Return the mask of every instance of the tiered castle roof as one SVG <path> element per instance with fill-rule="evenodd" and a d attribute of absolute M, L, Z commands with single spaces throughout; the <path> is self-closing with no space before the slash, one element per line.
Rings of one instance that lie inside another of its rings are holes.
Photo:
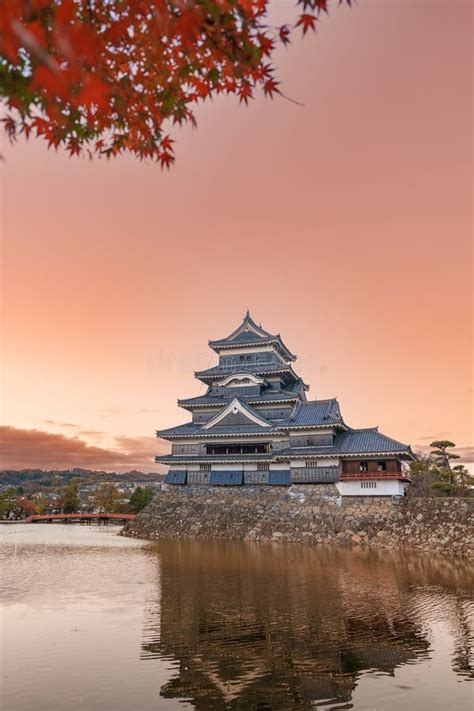
<path fill-rule="evenodd" d="M 413 458 L 410 447 L 380 433 L 377 428 L 353 429 L 344 422 L 337 398 L 306 401 L 308 387 L 293 369 L 292 364 L 296 358 L 284 343 L 279 334 L 271 334 L 255 322 L 247 312 L 240 326 L 226 338 L 209 341 L 209 345 L 219 356 L 219 364 L 194 374 L 208 385 L 205 395 L 178 400 L 180 406 L 194 413 L 208 413 L 203 422 L 195 416 L 193 422 L 158 431 L 156 435 L 164 439 L 201 441 L 230 438 L 273 439 L 320 431 L 333 433 L 329 441 L 309 442 L 307 446 L 300 446 L 292 440 L 292 447 L 277 448 L 265 454 L 244 455 L 245 461 L 277 461 L 297 457 L 345 457 L 391 455 L 401 458 Z M 205 454 L 179 457 L 179 461 L 193 462 L 208 461 L 242 461 L 242 456 Z M 157 457 L 156 461 L 173 462 L 173 455 Z M 282 410 L 274 414 L 279 404 Z"/>

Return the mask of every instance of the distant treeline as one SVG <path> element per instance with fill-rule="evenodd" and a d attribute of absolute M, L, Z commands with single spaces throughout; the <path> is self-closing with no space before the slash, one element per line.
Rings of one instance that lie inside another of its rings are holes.
<path fill-rule="evenodd" d="M 123 481 L 132 482 L 160 481 L 164 478 L 162 474 L 156 473 L 146 473 L 135 470 L 123 473 L 101 471 L 78 468 L 66 470 L 43 470 L 39 469 L 5 470 L 0 470 L 0 485 L 19 486 L 30 483 L 46 487 L 51 487 L 60 484 L 64 484 L 73 480 L 101 480 L 118 483 Z"/>

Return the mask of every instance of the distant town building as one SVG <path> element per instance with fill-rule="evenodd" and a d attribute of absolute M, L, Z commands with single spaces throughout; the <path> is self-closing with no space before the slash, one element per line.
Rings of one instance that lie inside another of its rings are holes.
<path fill-rule="evenodd" d="M 292 368 L 296 357 L 286 346 L 279 335 L 270 334 L 254 321 L 248 311 L 241 325 L 226 338 L 208 342 L 220 359 L 217 365 L 194 375 L 208 387 L 205 395 L 177 401 L 179 405 L 192 413 L 192 422 L 156 432 L 157 436 L 171 442 L 171 454 L 155 457 L 156 461 L 170 466 L 164 483 L 176 485 L 215 485 L 219 486 L 317 484 L 333 483 L 342 495 L 403 495 L 408 479 L 401 462 L 414 458 L 410 447 L 380 433 L 377 428 L 355 429 L 345 423 L 337 399 L 308 400 L 306 394 L 309 388 Z"/>

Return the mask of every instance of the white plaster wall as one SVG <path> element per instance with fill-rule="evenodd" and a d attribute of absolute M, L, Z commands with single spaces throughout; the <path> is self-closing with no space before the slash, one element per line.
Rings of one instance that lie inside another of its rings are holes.
<path fill-rule="evenodd" d="M 314 461 L 314 466 L 318 467 L 339 466 L 339 458 L 322 458 Z M 305 461 L 310 461 L 302 456 L 300 459 L 294 459 L 290 460 L 290 466 L 293 468 L 298 468 L 305 467 Z"/>
<path fill-rule="evenodd" d="M 361 485 L 362 481 L 342 481 L 335 483 L 341 495 L 352 496 L 402 496 L 404 493 L 404 483 L 397 480 L 376 480 L 376 488 L 363 488 Z"/>
<path fill-rule="evenodd" d="M 248 354 L 258 352 L 271 352 L 277 355 L 281 360 L 282 357 L 279 352 L 273 344 L 265 344 L 267 345 L 242 346 L 242 347 L 219 349 L 219 354 L 223 356 L 228 355 L 244 354 Z"/>
<path fill-rule="evenodd" d="M 242 469 L 242 464 L 227 464 L 213 463 L 212 466 L 212 470 L 215 471 L 241 471 Z"/>
<path fill-rule="evenodd" d="M 290 429 L 290 436 L 301 436 L 321 434 L 331 434 L 335 431 L 333 427 L 320 427 L 316 425 L 312 428 L 304 429 Z"/>
<path fill-rule="evenodd" d="M 200 406 L 195 406 L 196 412 L 201 413 L 211 412 L 213 411 L 217 413 L 217 412 L 220 408 L 220 406 L 226 403 L 215 403 L 217 404 L 207 406 L 199 405 Z"/>

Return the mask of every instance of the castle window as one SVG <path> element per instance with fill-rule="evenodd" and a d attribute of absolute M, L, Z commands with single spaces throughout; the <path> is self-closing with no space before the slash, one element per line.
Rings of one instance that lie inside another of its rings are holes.
<path fill-rule="evenodd" d="M 257 471 L 265 471 L 269 470 L 269 463 L 265 462 L 260 462 L 258 463 L 257 464 Z"/>
<path fill-rule="evenodd" d="M 366 489 L 375 489 L 377 486 L 377 482 L 375 481 L 362 481 L 361 483 L 360 481 L 361 488 Z"/>
<path fill-rule="evenodd" d="M 221 455 L 250 454 L 263 454 L 271 452 L 271 443 L 244 443 L 242 444 L 212 444 L 206 445 L 206 454 L 211 455 Z"/>
<path fill-rule="evenodd" d="M 378 461 L 377 464 L 378 471 L 385 472 L 387 469 L 387 465 L 385 461 Z"/>
<path fill-rule="evenodd" d="M 211 471 L 211 464 L 209 463 L 201 463 L 200 466 L 200 470 L 203 471 Z"/>
<path fill-rule="evenodd" d="M 311 461 L 305 461 L 305 467 L 314 467 L 315 465 L 315 463 Z"/>
<path fill-rule="evenodd" d="M 368 472 L 368 462 L 366 461 L 361 461 L 359 464 L 359 471 L 362 472 Z"/>

